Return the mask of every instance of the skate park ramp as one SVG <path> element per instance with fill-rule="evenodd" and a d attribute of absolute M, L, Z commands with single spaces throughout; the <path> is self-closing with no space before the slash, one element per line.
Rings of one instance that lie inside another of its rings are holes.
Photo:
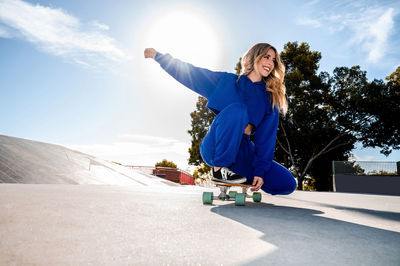
<path fill-rule="evenodd" d="M 0 183 L 44 184 L 102 184 L 125 185 L 136 185 L 140 186 L 155 185 L 161 185 L 178 186 L 178 184 L 165 180 L 140 172 L 131 170 L 119 165 L 105 161 L 99 158 L 66 148 L 62 146 L 18 138 L 0 135 Z"/>
<path fill-rule="evenodd" d="M 19 180 L 25 180 L 23 167 L 30 165 L 36 176 L 49 172 L 62 176 L 63 183 L 50 175 L 43 175 L 53 183 L 39 184 L 32 181 L 34 175 L 29 176 L 30 183 L 12 182 L 0 184 L 0 265 L 375 265 L 400 265 L 400 196 L 298 191 L 286 196 L 273 196 L 262 192 L 262 203 L 247 202 L 245 206 L 235 206 L 232 202 L 216 201 L 211 205 L 202 205 L 202 191 L 213 191 L 216 195 L 217 189 L 212 187 L 172 186 L 154 181 L 152 177 L 139 173 L 132 174 L 94 157 L 60 147 L 7 137 L 0 137 L 1 169 L 8 168 L 7 176 L 0 172 L 2 180 L 15 173 Z M 121 178 L 118 184 L 104 182 L 113 176 Z M 40 170 L 51 158 L 59 162 Z M 100 169 L 97 173 L 101 178 L 92 173 L 92 167 Z M 64 167 L 69 162 L 70 168 Z M 58 167 L 64 171 L 57 172 Z M 17 160 L 14 164 L 6 164 Z"/>

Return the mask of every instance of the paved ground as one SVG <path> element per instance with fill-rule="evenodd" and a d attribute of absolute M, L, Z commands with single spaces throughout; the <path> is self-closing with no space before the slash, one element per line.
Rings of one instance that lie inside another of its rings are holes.
<path fill-rule="evenodd" d="M 201 195 L 203 189 L 195 187 L 173 187 L 89 185 L 62 185 L 0 184 L 0 265 L 200 265 L 396 265 L 400 265 L 400 197 L 336 193 L 296 192 L 288 196 L 271 196 L 264 193 L 262 203 L 249 203 L 244 207 L 236 207 L 232 202 L 217 202 L 210 206 L 202 206 Z"/>
<path fill-rule="evenodd" d="M 203 190 L 217 190 L 188 186 L 181 186 L 153 176 L 125 168 L 61 146 L 14 138 L 0 135 L 0 184 L 0 220 L 0 265 L 208 265 L 396 265 L 400 265 L 400 197 L 337 193 L 296 192 L 288 196 L 274 196 L 263 194 L 263 201 L 258 204 L 249 202 L 246 207 L 236 207 L 232 202 L 217 202 L 213 205 L 204 206 L 200 200 Z"/>

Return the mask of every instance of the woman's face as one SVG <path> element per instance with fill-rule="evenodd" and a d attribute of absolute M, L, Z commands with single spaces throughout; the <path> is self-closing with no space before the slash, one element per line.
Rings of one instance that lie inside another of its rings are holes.
<path fill-rule="evenodd" d="M 266 77 L 273 71 L 275 64 L 276 60 L 275 56 L 276 56 L 274 51 L 273 49 L 269 49 L 267 52 L 267 54 L 262 57 L 255 65 L 255 69 L 254 70 L 259 73 L 261 77 Z"/>

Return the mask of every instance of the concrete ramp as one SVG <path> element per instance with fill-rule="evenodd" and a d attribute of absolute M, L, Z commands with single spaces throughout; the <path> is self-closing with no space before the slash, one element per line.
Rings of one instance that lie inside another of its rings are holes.
<path fill-rule="evenodd" d="M 18 138 L 0 135 L 0 183 L 44 184 L 110 184 L 114 185 L 153 186 L 179 186 L 178 184 L 120 166 L 116 164 L 108 162 L 96 157 L 72 150 L 62 146 Z"/>

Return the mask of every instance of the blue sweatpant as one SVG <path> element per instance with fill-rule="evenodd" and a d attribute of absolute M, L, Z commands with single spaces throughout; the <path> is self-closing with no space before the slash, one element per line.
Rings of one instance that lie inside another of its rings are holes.
<path fill-rule="evenodd" d="M 222 110 L 214 120 L 207 135 L 203 140 L 200 146 L 200 151 L 203 159 L 210 167 L 227 167 L 233 171 L 247 178 L 247 183 L 252 184 L 254 177 L 252 164 L 255 156 L 255 149 L 254 144 L 250 139 L 249 135 L 243 134 L 248 122 L 247 106 L 241 103 L 233 103 Z M 273 161 L 269 171 L 264 173 L 263 179 L 264 183 L 261 189 L 266 192 L 274 195 L 278 194 L 285 195 L 292 193 L 297 188 L 297 182 L 291 173 L 283 166 Z"/>

